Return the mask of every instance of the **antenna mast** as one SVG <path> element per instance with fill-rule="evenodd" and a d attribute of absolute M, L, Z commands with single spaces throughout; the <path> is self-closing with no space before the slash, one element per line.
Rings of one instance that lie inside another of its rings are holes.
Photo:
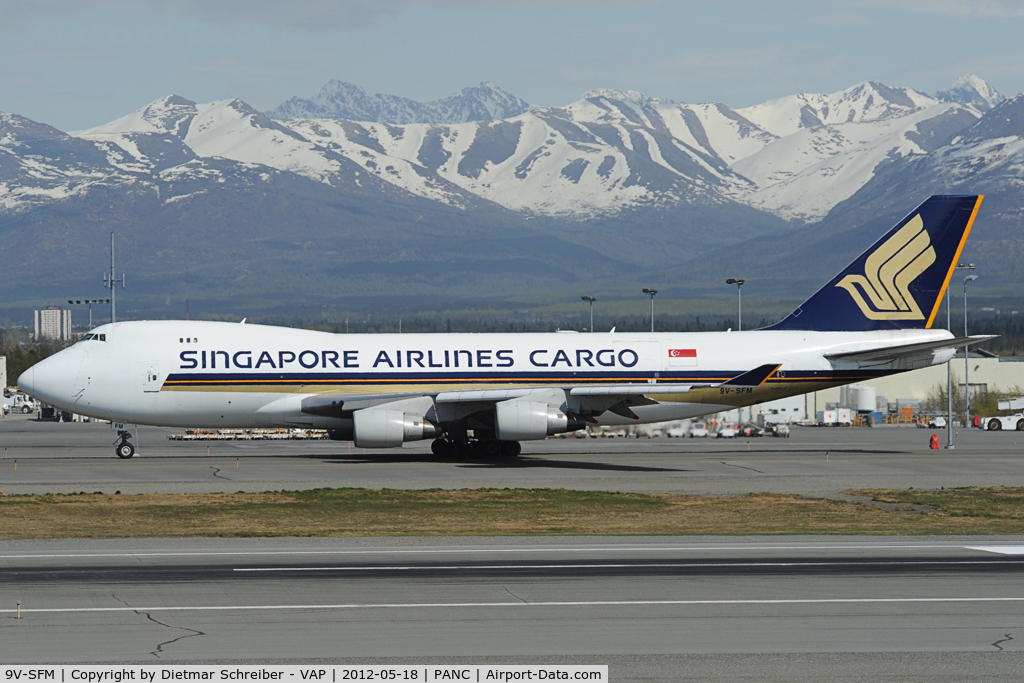
<path fill-rule="evenodd" d="M 114 240 L 114 233 L 111 231 L 111 239 L 110 252 L 111 258 L 109 274 L 105 274 L 103 280 L 104 286 L 109 287 L 111 295 L 110 297 L 111 309 L 111 323 L 116 322 L 116 286 Z M 122 273 L 122 289 L 125 285 L 125 277 Z"/>

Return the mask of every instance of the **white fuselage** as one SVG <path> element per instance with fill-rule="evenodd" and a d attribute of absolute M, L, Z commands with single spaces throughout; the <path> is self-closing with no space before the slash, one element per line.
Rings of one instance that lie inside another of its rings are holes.
<path fill-rule="evenodd" d="M 181 427 L 336 426 L 338 418 L 305 414 L 298 408 L 304 398 L 325 394 L 350 396 L 412 395 L 494 388 L 606 386 L 628 384 L 659 384 L 704 382 L 716 385 L 762 364 L 778 364 L 785 396 L 913 368 L 839 364 L 824 355 L 952 338 L 946 330 L 896 330 L 881 332 L 840 332 L 762 331 L 709 333 L 341 334 L 268 326 L 196 321 L 119 322 L 95 328 L 93 339 L 83 340 L 34 366 L 19 379 L 22 390 L 60 409 L 120 422 Z M 756 394 L 720 402 L 680 394 L 677 398 L 632 408 L 639 420 L 607 412 L 599 417 L 602 424 L 634 424 L 692 417 L 765 400 Z M 946 355 L 930 354 L 918 366 L 944 362 Z"/>

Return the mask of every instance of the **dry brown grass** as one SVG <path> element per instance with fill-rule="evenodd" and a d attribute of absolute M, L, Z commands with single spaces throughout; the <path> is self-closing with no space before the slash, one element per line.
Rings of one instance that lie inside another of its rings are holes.
<path fill-rule="evenodd" d="M 309 491 L 221 494 L 153 494 L 128 496 L 97 494 L 0 497 L 0 538 L 63 538 L 223 536 L 301 536 L 649 534 L 684 535 L 727 534 L 1024 534 L 1024 522 L 1017 506 L 1008 506 L 999 514 L 983 514 L 966 503 L 971 492 L 956 496 L 957 512 L 945 514 L 942 500 L 929 496 L 927 504 L 940 510 L 934 513 L 886 511 L 864 504 L 773 494 L 761 494 L 726 498 L 534 489 L 482 489 L 413 491 L 350 489 L 325 489 Z M 897 492 L 885 491 L 888 500 L 918 502 Z M 1022 491 L 1006 489 L 1012 500 L 1019 500 Z"/>

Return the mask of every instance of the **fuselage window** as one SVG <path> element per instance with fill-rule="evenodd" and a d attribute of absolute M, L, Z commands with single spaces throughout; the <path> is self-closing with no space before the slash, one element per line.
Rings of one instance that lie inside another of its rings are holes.
<path fill-rule="evenodd" d="M 179 338 L 179 343 L 184 343 L 184 338 Z"/>

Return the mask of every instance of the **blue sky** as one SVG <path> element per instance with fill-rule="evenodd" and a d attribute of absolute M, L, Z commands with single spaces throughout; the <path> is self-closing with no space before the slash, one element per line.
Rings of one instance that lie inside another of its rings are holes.
<path fill-rule="evenodd" d="M 428 101 L 488 80 L 537 105 L 563 105 L 596 87 L 633 89 L 683 102 L 719 101 L 736 108 L 797 92 L 832 92 L 866 79 L 933 92 L 947 87 L 961 74 L 973 71 L 1008 96 L 1024 90 L 1024 2 L 1011 0 L 848 0 L 844 2 L 657 0 L 193 0 L 134 2 L 125 0 L 0 0 L 0 111 L 20 114 L 67 130 L 90 127 L 116 118 L 172 92 L 199 102 L 238 97 L 261 109 L 271 108 L 291 96 L 312 97 L 330 77 L 349 81 L 373 90 Z"/>

